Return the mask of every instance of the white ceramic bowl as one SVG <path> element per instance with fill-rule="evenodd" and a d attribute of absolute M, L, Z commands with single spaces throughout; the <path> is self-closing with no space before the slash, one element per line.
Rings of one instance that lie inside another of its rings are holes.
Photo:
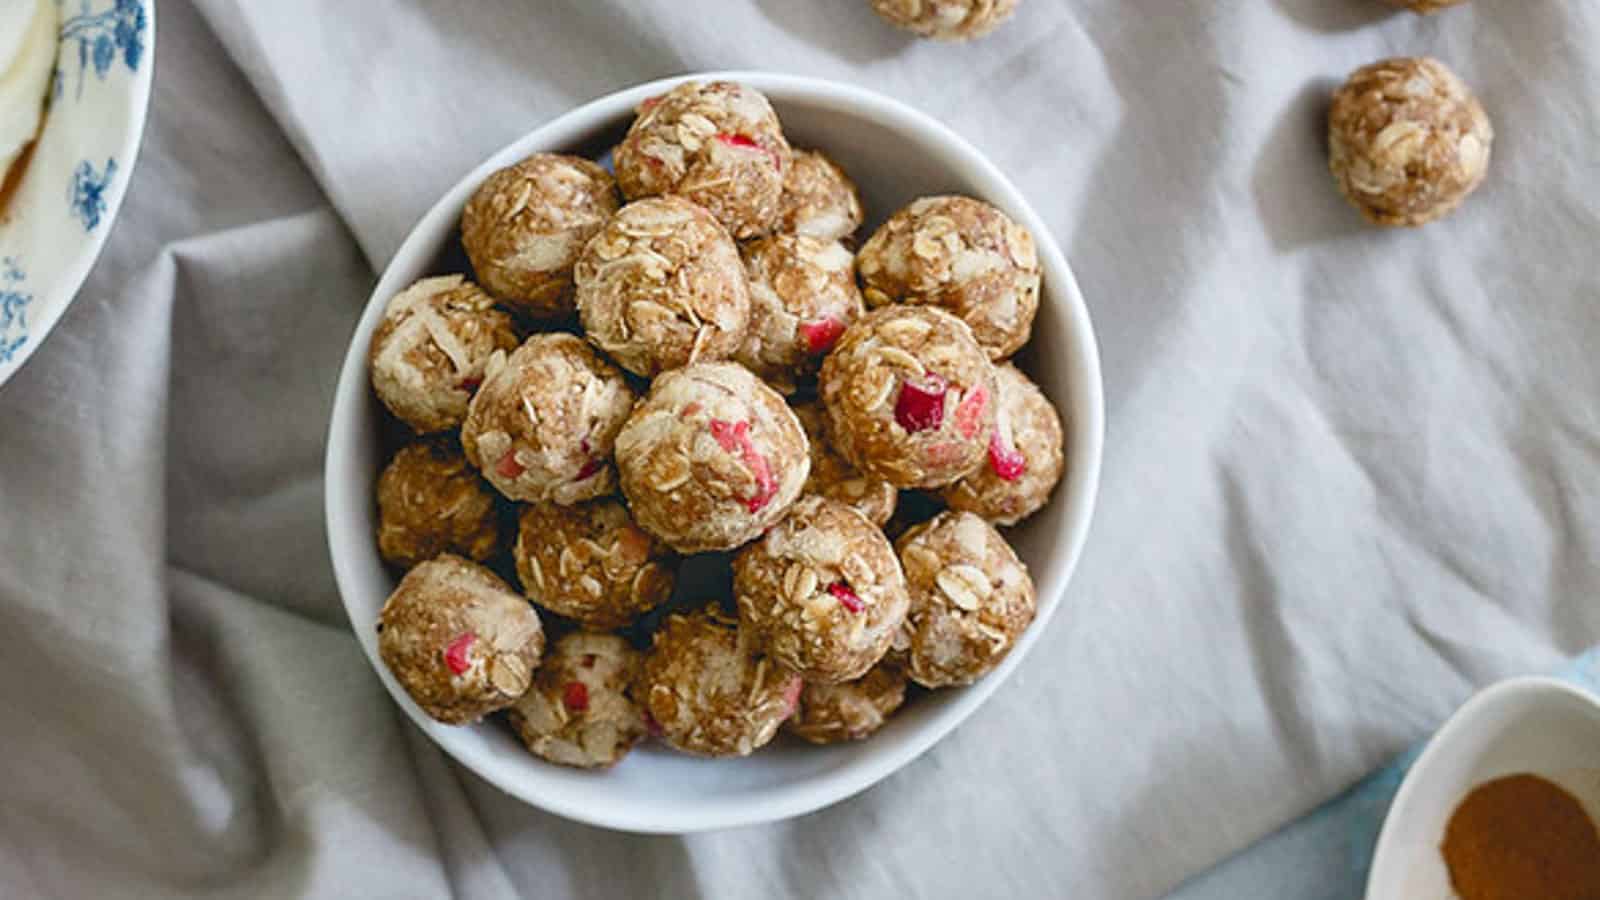
<path fill-rule="evenodd" d="M 1070 471 L 1049 506 L 1011 535 L 1038 583 L 1039 617 L 999 669 L 974 686 L 920 697 L 870 740 L 820 749 L 781 739 L 746 759 L 704 761 L 645 744 L 609 773 L 587 773 L 546 764 L 527 753 L 507 729 L 489 725 L 461 728 L 438 724 L 421 713 L 378 660 L 373 624 L 396 579 L 376 554 L 374 484 L 381 467 L 380 406 L 369 387 L 366 351 L 387 299 L 417 278 L 437 271 L 442 254 L 462 265 L 454 245 L 458 216 L 472 190 L 491 172 L 537 151 L 563 151 L 598 157 L 616 143 L 631 122 L 636 104 L 683 79 L 669 79 L 632 88 L 581 106 L 498 152 L 460 181 L 427 213 L 392 260 L 370 300 L 350 345 L 337 390 L 326 461 L 327 526 L 338 583 L 357 637 L 392 696 L 430 737 L 465 766 L 515 797 L 570 818 L 629 831 L 679 833 L 742 825 L 799 815 L 855 794 L 903 766 L 954 728 L 1003 683 L 1044 631 L 1072 574 L 1089 526 L 1099 473 L 1103 417 L 1099 363 L 1091 325 L 1072 272 L 1045 225 L 1014 186 L 972 146 L 936 121 L 884 96 L 846 85 L 787 75 L 736 72 L 696 74 L 701 81 L 721 78 L 749 83 L 769 96 L 795 146 L 825 148 L 861 186 L 872 225 L 919 195 L 960 191 L 993 202 L 1033 231 L 1044 272 L 1041 308 L 1024 364 L 1065 415 Z"/>
<path fill-rule="evenodd" d="M 16 192 L 0 219 L 0 384 L 4 383 L 34 352 L 74 298 L 105 243 L 129 183 L 144 126 L 151 89 L 155 32 L 154 0 L 57 0 L 60 11 L 60 40 L 49 108 L 32 156 Z"/>
<path fill-rule="evenodd" d="M 1567 683 L 1545 678 L 1519 678 L 1496 684 L 1474 697 L 1442 727 L 1415 763 L 1397 795 L 1380 834 L 1367 887 L 1366 900 L 1455 900 L 1440 848 L 1448 820 L 1465 795 L 1484 782 L 1510 774 L 1533 773 L 1562 786 L 1583 803 L 1591 817 L 1600 822 L 1600 698 Z"/>

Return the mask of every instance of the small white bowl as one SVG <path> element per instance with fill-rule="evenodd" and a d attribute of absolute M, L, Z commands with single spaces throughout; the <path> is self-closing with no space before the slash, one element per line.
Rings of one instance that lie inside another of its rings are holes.
<path fill-rule="evenodd" d="M 49 105 L 40 136 L 14 196 L 0 218 L 0 385 L 9 379 L 35 351 L 75 297 L 105 243 L 130 181 L 146 119 L 154 68 L 155 0 L 57 0 L 60 11 L 59 46 Z"/>
<path fill-rule="evenodd" d="M 1448 820 L 1467 793 L 1487 781 L 1510 774 L 1531 773 L 1558 784 L 1574 795 L 1596 821 L 1600 821 L 1600 698 L 1565 682 L 1544 678 L 1519 678 L 1495 684 L 1466 703 L 1438 732 L 1415 763 L 1397 795 L 1380 834 L 1367 886 L 1366 900 L 1455 900 L 1440 848 Z"/>
<path fill-rule="evenodd" d="M 1045 225 L 1014 186 L 973 147 L 937 121 L 889 98 L 851 86 L 795 76 L 733 71 L 688 77 L 743 81 L 769 96 L 795 146 L 823 148 L 861 185 L 867 210 L 879 220 L 920 195 L 961 191 L 997 204 L 1035 234 L 1043 270 L 1042 301 L 1026 366 L 1064 414 L 1070 470 L 1049 506 L 1010 535 L 1037 580 L 1039 617 L 998 670 L 972 687 L 938 692 L 916 700 L 874 737 L 855 744 L 816 748 L 780 740 L 745 759 L 709 760 L 686 757 L 647 743 L 609 773 L 588 773 L 547 764 L 527 753 L 507 729 L 490 725 L 452 727 L 433 722 L 416 707 L 378 660 L 374 622 L 396 579 L 376 554 L 374 484 L 382 464 L 379 406 L 369 386 L 366 350 L 387 299 L 420 276 L 440 271 L 441 256 L 450 252 L 460 212 L 473 189 L 491 172 L 537 151 L 564 151 L 598 158 L 623 135 L 639 102 L 666 90 L 681 77 L 641 85 L 583 105 L 498 152 L 459 182 L 424 216 L 389 265 L 371 298 L 349 347 L 335 398 L 326 462 L 327 525 L 337 580 L 356 635 L 391 695 L 432 739 L 468 768 L 517 798 L 572 819 L 629 831 L 683 833 L 780 819 L 808 812 L 861 791 L 910 761 L 958 725 L 998 688 L 1044 632 L 1077 562 L 1089 526 L 1100 469 L 1103 420 L 1099 362 L 1088 314 L 1069 266 Z"/>

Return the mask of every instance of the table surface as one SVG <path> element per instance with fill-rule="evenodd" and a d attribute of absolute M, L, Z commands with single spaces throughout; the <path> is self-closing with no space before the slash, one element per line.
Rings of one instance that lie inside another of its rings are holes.
<path fill-rule="evenodd" d="M 74 306 L 31 363 L 0 391 L 0 634 L 0 728 L 9 763 L 0 783 L 0 892 L 8 896 L 652 896 L 1156 896 L 1329 798 L 1425 735 L 1475 688 L 1505 675 L 1548 670 L 1600 639 L 1600 354 L 1600 182 L 1593 111 L 1600 106 L 1600 4 L 1482 0 L 1429 18 L 1393 12 L 1376 0 L 1032 0 L 994 37 L 969 45 L 921 44 L 880 25 L 862 0 L 555 0 L 520 2 L 161 0 L 152 119 L 136 177 L 106 253 Z M 1095 317 L 1105 362 L 1109 427 L 1100 513 L 1066 606 L 1008 687 L 941 746 L 867 794 L 796 822 L 689 838 L 637 838 L 574 825 L 520 805 L 452 766 L 400 718 L 361 657 L 336 599 L 321 526 L 321 453 L 337 365 L 375 274 L 435 196 L 490 151 L 578 103 L 630 84 L 690 69 L 759 67 L 835 78 L 876 88 L 928 111 L 976 143 L 1027 192 L 1069 254 Z M 1454 217 L 1415 232 L 1368 229 L 1337 195 L 1326 172 L 1322 118 L 1330 88 L 1355 66 L 1398 53 L 1439 56 L 1478 90 L 1499 132 L 1488 182 Z"/>

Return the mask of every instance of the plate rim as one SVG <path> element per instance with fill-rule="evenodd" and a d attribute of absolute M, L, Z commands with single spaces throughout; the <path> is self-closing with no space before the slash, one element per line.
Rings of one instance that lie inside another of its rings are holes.
<path fill-rule="evenodd" d="M 157 27 L 156 0 L 142 0 L 146 18 L 146 39 L 144 54 L 148 64 L 134 71 L 128 82 L 133 103 L 127 133 L 123 135 L 116 158 L 126 160 L 121 177 L 113 178 L 105 196 L 104 227 L 91 229 L 76 254 L 61 268 L 54 282 L 35 292 L 37 306 L 28 310 L 33 323 L 28 328 L 27 339 L 5 363 L 0 363 L 0 389 L 19 372 L 45 342 L 77 297 L 114 230 L 139 157 L 147 124 L 156 65 Z M 62 51 L 58 33 L 57 66 Z"/>

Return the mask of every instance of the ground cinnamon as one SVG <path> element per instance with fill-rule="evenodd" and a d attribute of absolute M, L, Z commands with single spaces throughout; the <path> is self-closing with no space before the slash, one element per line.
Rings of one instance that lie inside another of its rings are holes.
<path fill-rule="evenodd" d="M 1460 803 L 1449 821 L 1441 849 L 1450 872 L 1452 885 L 1462 900 L 1600 900 L 1600 832 L 1574 796 L 1555 784 L 1537 776 L 1524 774 L 1499 778 L 1477 787 Z"/>

